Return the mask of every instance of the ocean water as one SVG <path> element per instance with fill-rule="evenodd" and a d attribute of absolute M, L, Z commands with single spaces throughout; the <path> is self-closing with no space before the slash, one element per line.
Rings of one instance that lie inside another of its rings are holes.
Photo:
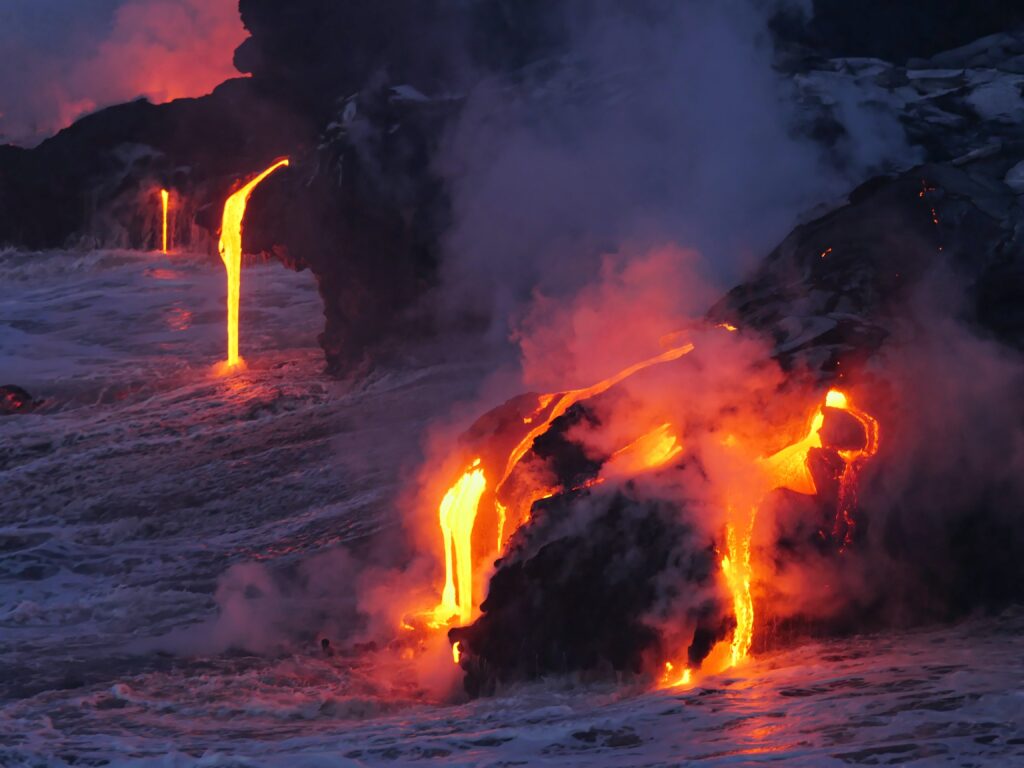
<path fill-rule="evenodd" d="M 333 603 L 301 604 L 309 592 L 286 593 L 238 623 L 240 636 L 216 636 L 230 574 L 336 563 L 335 553 L 370 543 L 398 525 L 397 501 L 419 461 L 424 432 L 457 402 L 472 399 L 490 371 L 484 360 L 426 352 L 357 383 L 325 378 L 316 340 L 322 313 L 312 276 L 268 264 L 250 264 L 243 270 L 241 347 L 249 369 L 227 378 L 213 372 L 224 351 L 223 269 L 207 256 L 102 251 L 30 253 L 0 252 L 0 384 L 19 384 L 45 402 L 32 414 L 0 419 L 0 766 L 351 766 L 431 762 L 456 765 L 912 765 L 1024 766 L 1024 615 L 1016 612 L 940 627 L 830 641 L 756 658 L 743 668 L 683 691 L 647 691 L 630 680 L 595 685 L 557 678 L 515 687 L 480 701 L 439 700 L 413 683 L 383 686 L 360 650 L 339 645 L 334 656 L 322 654 L 314 636 L 277 644 L 269 625 L 329 611 Z M 344 594 L 348 569 L 330 587 Z"/>

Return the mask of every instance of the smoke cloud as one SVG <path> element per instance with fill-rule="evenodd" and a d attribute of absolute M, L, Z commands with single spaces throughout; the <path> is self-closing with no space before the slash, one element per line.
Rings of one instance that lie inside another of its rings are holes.
<path fill-rule="evenodd" d="M 901 136 L 870 133 L 871 120 L 852 102 L 845 116 L 857 125 L 844 163 L 825 157 L 821 148 L 798 134 L 799 113 L 792 83 L 772 68 L 772 47 L 764 8 L 742 0 L 711 3 L 650 1 L 639 3 L 579 3 L 566 5 L 571 40 L 567 52 L 515 81 L 487 79 L 470 93 L 464 114 L 452 134 L 441 165 L 454 189 L 454 224 L 447 242 L 446 281 L 452 305 L 494 318 L 498 336 L 520 317 L 535 290 L 549 297 L 570 296 L 599 269 L 603 256 L 627 249 L 641 253 L 658 243 L 673 242 L 703 255 L 693 273 L 723 290 L 731 286 L 813 206 L 839 197 L 868 172 L 907 152 Z"/>
<path fill-rule="evenodd" d="M 86 3 L 62 0 L 15 0 L 1 13 L 0 40 L 6 55 L 6 65 L 0 73 L 0 141 L 32 144 L 65 127 L 84 114 L 106 106 L 145 97 L 156 103 L 208 93 L 224 80 L 239 76 L 232 63 L 234 50 L 247 37 L 238 13 L 237 0 L 102 0 Z"/>

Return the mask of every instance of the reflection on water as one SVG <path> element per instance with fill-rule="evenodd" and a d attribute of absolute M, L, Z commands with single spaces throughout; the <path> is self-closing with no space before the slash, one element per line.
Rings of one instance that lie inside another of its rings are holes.
<path fill-rule="evenodd" d="M 173 331 L 187 331 L 191 326 L 193 317 L 193 313 L 189 310 L 179 306 L 175 306 L 165 310 L 164 317 L 168 328 Z"/>

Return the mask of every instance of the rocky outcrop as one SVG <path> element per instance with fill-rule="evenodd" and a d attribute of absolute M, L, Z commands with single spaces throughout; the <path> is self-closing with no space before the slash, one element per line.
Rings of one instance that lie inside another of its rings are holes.
<path fill-rule="evenodd" d="M 85 117 L 32 150 L 8 146 L 0 147 L 0 242 L 38 250 L 79 244 L 144 248 L 156 247 L 154 222 L 144 220 L 155 208 L 146 204 L 147 197 L 166 185 L 190 207 L 180 217 L 174 240 L 183 246 L 189 245 L 193 221 L 212 222 L 215 217 L 208 209 L 230 189 L 242 169 L 259 168 L 267 159 L 309 144 L 316 135 L 298 118 L 257 95 L 251 82 L 236 79 L 220 86 L 209 96 L 199 99 L 185 99 L 157 106 L 142 100 L 106 109 Z"/>
<path fill-rule="evenodd" d="M 33 398 L 27 391 L 17 385 L 2 385 L 0 389 L 0 416 L 28 413 L 40 406 L 42 402 Z"/>
<path fill-rule="evenodd" d="M 828 373 L 866 359 L 881 346 L 893 318 L 902 313 L 903 305 L 925 276 L 941 269 L 952 270 L 968 294 L 963 320 L 1009 345 L 1024 349 L 1024 311 L 1020 308 L 1024 289 L 1024 201 L 1012 185 L 1012 172 L 1024 159 L 1024 145 L 1015 145 L 971 162 L 921 165 L 895 177 L 874 179 L 852 192 L 846 205 L 797 228 L 767 257 L 750 280 L 735 288 L 712 311 L 712 317 L 730 320 L 770 335 L 776 341 L 776 353 L 786 365 L 799 363 Z"/>
<path fill-rule="evenodd" d="M 685 590 L 694 629 L 689 644 L 690 663 L 698 666 L 715 642 L 733 627 L 725 603 L 718 594 L 715 579 L 717 560 L 711 543 L 697 538 L 675 502 L 641 501 L 621 493 L 594 497 L 583 491 L 534 505 L 534 518 L 516 533 L 490 582 L 480 618 L 470 626 L 451 630 L 448 637 L 460 645 L 465 687 L 470 696 L 488 695 L 504 684 L 554 674 L 581 672 L 600 675 L 616 672 L 636 675 L 659 667 L 677 649 L 667 646 L 655 619 L 660 609 L 665 611 L 672 598 L 663 594 L 665 585 L 673 585 L 676 597 Z"/>
<path fill-rule="evenodd" d="M 275 175 L 254 193 L 244 236 L 246 251 L 272 253 L 296 269 L 310 268 L 316 275 L 325 307 L 325 328 L 321 338 L 330 370 L 350 372 L 379 352 L 381 340 L 430 328 L 406 314 L 433 281 L 438 260 L 438 241 L 446 221 L 447 193 L 430 166 L 447 122 L 457 114 L 461 103 L 456 96 L 468 72 L 516 66 L 558 38 L 544 20 L 551 16 L 543 3 L 478 0 L 469 4 L 450 0 L 411 4 L 396 0 L 338 3 L 304 0 L 287 3 L 241 0 L 240 13 L 252 36 L 236 52 L 237 67 L 251 78 L 228 81 L 208 96 L 156 106 L 142 101 L 106 109 L 86 117 L 33 150 L 0 146 L 0 243 L 33 249 L 74 246 L 156 248 L 158 189 L 168 187 L 177 204 L 171 224 L 171 243 L 180 248 L 214 251 L 222 202 L 237 183 L 285 154 L 293 159 L 289 172 Z"/>

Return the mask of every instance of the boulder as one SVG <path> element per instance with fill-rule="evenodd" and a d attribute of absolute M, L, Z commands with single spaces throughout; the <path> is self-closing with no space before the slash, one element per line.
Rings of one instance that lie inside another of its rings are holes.
<path fill-rule="evenodd" d="M 2 385 L 0 389 L 0 415 L 11 415 L 31 412 L 41 405 L 42 401 L 36 400 L 24 389 L 15 385 Z"/>
<path fill-rule="evenodd" d="M 682 649 L 668 643 L 658 620 L 671 612 L 677 626 L 685 613 L 691 633 L 686 641 L 691 664 L 698 665 L 717 639 L 725 636 L 732 627 L 727 605 L 716 585 L 717 561 L 712 542 L 702 539 L 685 520 L 685 511 L 670 501 L 637 500 L 627 489 L 617 493 L 572 492 L 535 505 L 531 522 L 515 534 L 504 557 L 498 563 L 478 620 L 466 627 L 449 630 L 449 640 L 459 643 L 466 690 L 472 696 L 490 694 L 502 685 L 552 674 L 585 673 L 596 675 L 656 673 Z"/>

